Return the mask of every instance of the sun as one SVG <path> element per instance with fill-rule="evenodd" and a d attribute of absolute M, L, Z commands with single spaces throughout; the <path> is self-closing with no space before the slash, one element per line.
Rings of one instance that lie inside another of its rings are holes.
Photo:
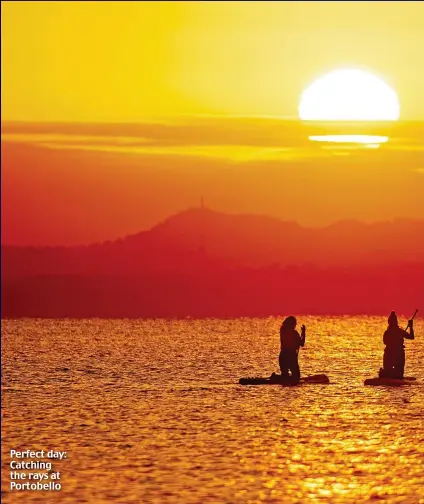
<path fill-rule="evenodd" d="M 371 73 L 356 69 L 341 69 L 329 73 L 313 82 L 302 94 L 299 106 L 299 116 L 301 120 L 321 121 L 393 121 L 399 119 L 400 107 L 396 92 L 382 80 Z"/>

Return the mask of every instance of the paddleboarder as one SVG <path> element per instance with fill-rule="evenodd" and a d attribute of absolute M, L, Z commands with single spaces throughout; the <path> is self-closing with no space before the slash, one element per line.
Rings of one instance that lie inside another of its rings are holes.
<path fill-rule="evenodd" d="M 403 379 L 404 375 L 405 361 L 405 352 L 404 339 L 414 340 L 414 336 L 413 319 L 416 313 L 414 315 L 408 322 L 406 329 L 399 328 L 398 319 L 395 311 L 392 311 L 388 319 L 388 327 L 383 336 L 383 342 L 385 345 L 383 360 L 383 368 L 380 369 L 379 376 L 381 378 L 396 378 Z"/>
<path fill-rule="evenodd" d="M 279 362 L 282 378 L 290 378 L 297 381 L 300 380 L 300 370 L 298 360 L 298 355 L 300 347 L 303 347 L 305 343 L 306 331 L 305 325 L 302 325 L 301 330 L 301 335 L 296 329 L 297 321 L 294 316 L 288 316 L 282 323 L 280 330 L 280 349 Z"/>

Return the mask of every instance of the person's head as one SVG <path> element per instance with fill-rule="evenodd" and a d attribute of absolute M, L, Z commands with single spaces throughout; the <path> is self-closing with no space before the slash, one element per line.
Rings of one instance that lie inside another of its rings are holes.
<path fill-rule="evenodd" d="M 391 326 L 398 326 L 398 321 L 397 316 L 395 312 L 396 311 L 392 311 L 389 317 L 388 318 L 388 325 Z"/>
<path fill-rule="evenodd" d="M 284 330 L 294 330 L 296 326 L 297 322 L 296 318 L 293 316 L 289 316 L 283 321 L 282 326 Z"/>

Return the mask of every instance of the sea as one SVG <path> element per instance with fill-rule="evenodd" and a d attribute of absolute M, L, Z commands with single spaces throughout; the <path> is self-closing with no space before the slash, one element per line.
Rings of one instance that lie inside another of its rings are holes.
<path fill-rule="evenodd" d="M 239 377 L 267 376 L 278 369 L 280 318 L 152 320 L 69 320 L 23 319 L 2 321 L 2 499 L 3 503 L 93 504 L 318 503 L 352 503 L 371 502 L 424 504 L 424 321 L 419 319 L 415 323 L 416 340 L 406 342 L 406 375 L 417 377 L 417 383 L 400 387 L 363 386 L 364 379 L 376 376 L 382 361 L 382 336 L 387 324 L 386 317 L 365 316 L 323 317 L 301 316 L 297 322 L 307 325 L 306 346 L 300 352 L 301 375 L 327 373 L 331 383 L 290 386 L 239 386 Z M 11 490 L 10 472 L 11 451 L 66 452 L 64 459 L 51 459 L 57 490 Z"/>

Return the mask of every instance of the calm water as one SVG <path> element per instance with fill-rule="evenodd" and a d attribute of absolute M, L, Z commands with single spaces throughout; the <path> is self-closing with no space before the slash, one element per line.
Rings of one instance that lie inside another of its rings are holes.
<path fill-rule="evenodd" d="M 375 376 L 381 361 L 384 318 L 305 317 L 299 320 L 307 325 L 307 344 L 300 357 L 302 374 L 327 372 L 332 384 L 289 387 L 244 387 L 237 384 L 239 377 L 268 375 L 277 368 L 279 319 L 199 320 L 173 321 L 157 320 L 35 320 L 3 321 L 3 468 L 3 498 L 10 503 L 197 503 L 366 502 L 374 499 L 381 502 L 424 503 L 424 403 L 423 322 L 416 322 L 417 340 L 407 343 L 407 375 L 420 377 L 420 383 L 403 387 L 363 387 L 363 378 Z M 9 492 L 9 449 L 67 450 L 68 458 L 54 466 L 62 475 L 60 492 Z"/>

